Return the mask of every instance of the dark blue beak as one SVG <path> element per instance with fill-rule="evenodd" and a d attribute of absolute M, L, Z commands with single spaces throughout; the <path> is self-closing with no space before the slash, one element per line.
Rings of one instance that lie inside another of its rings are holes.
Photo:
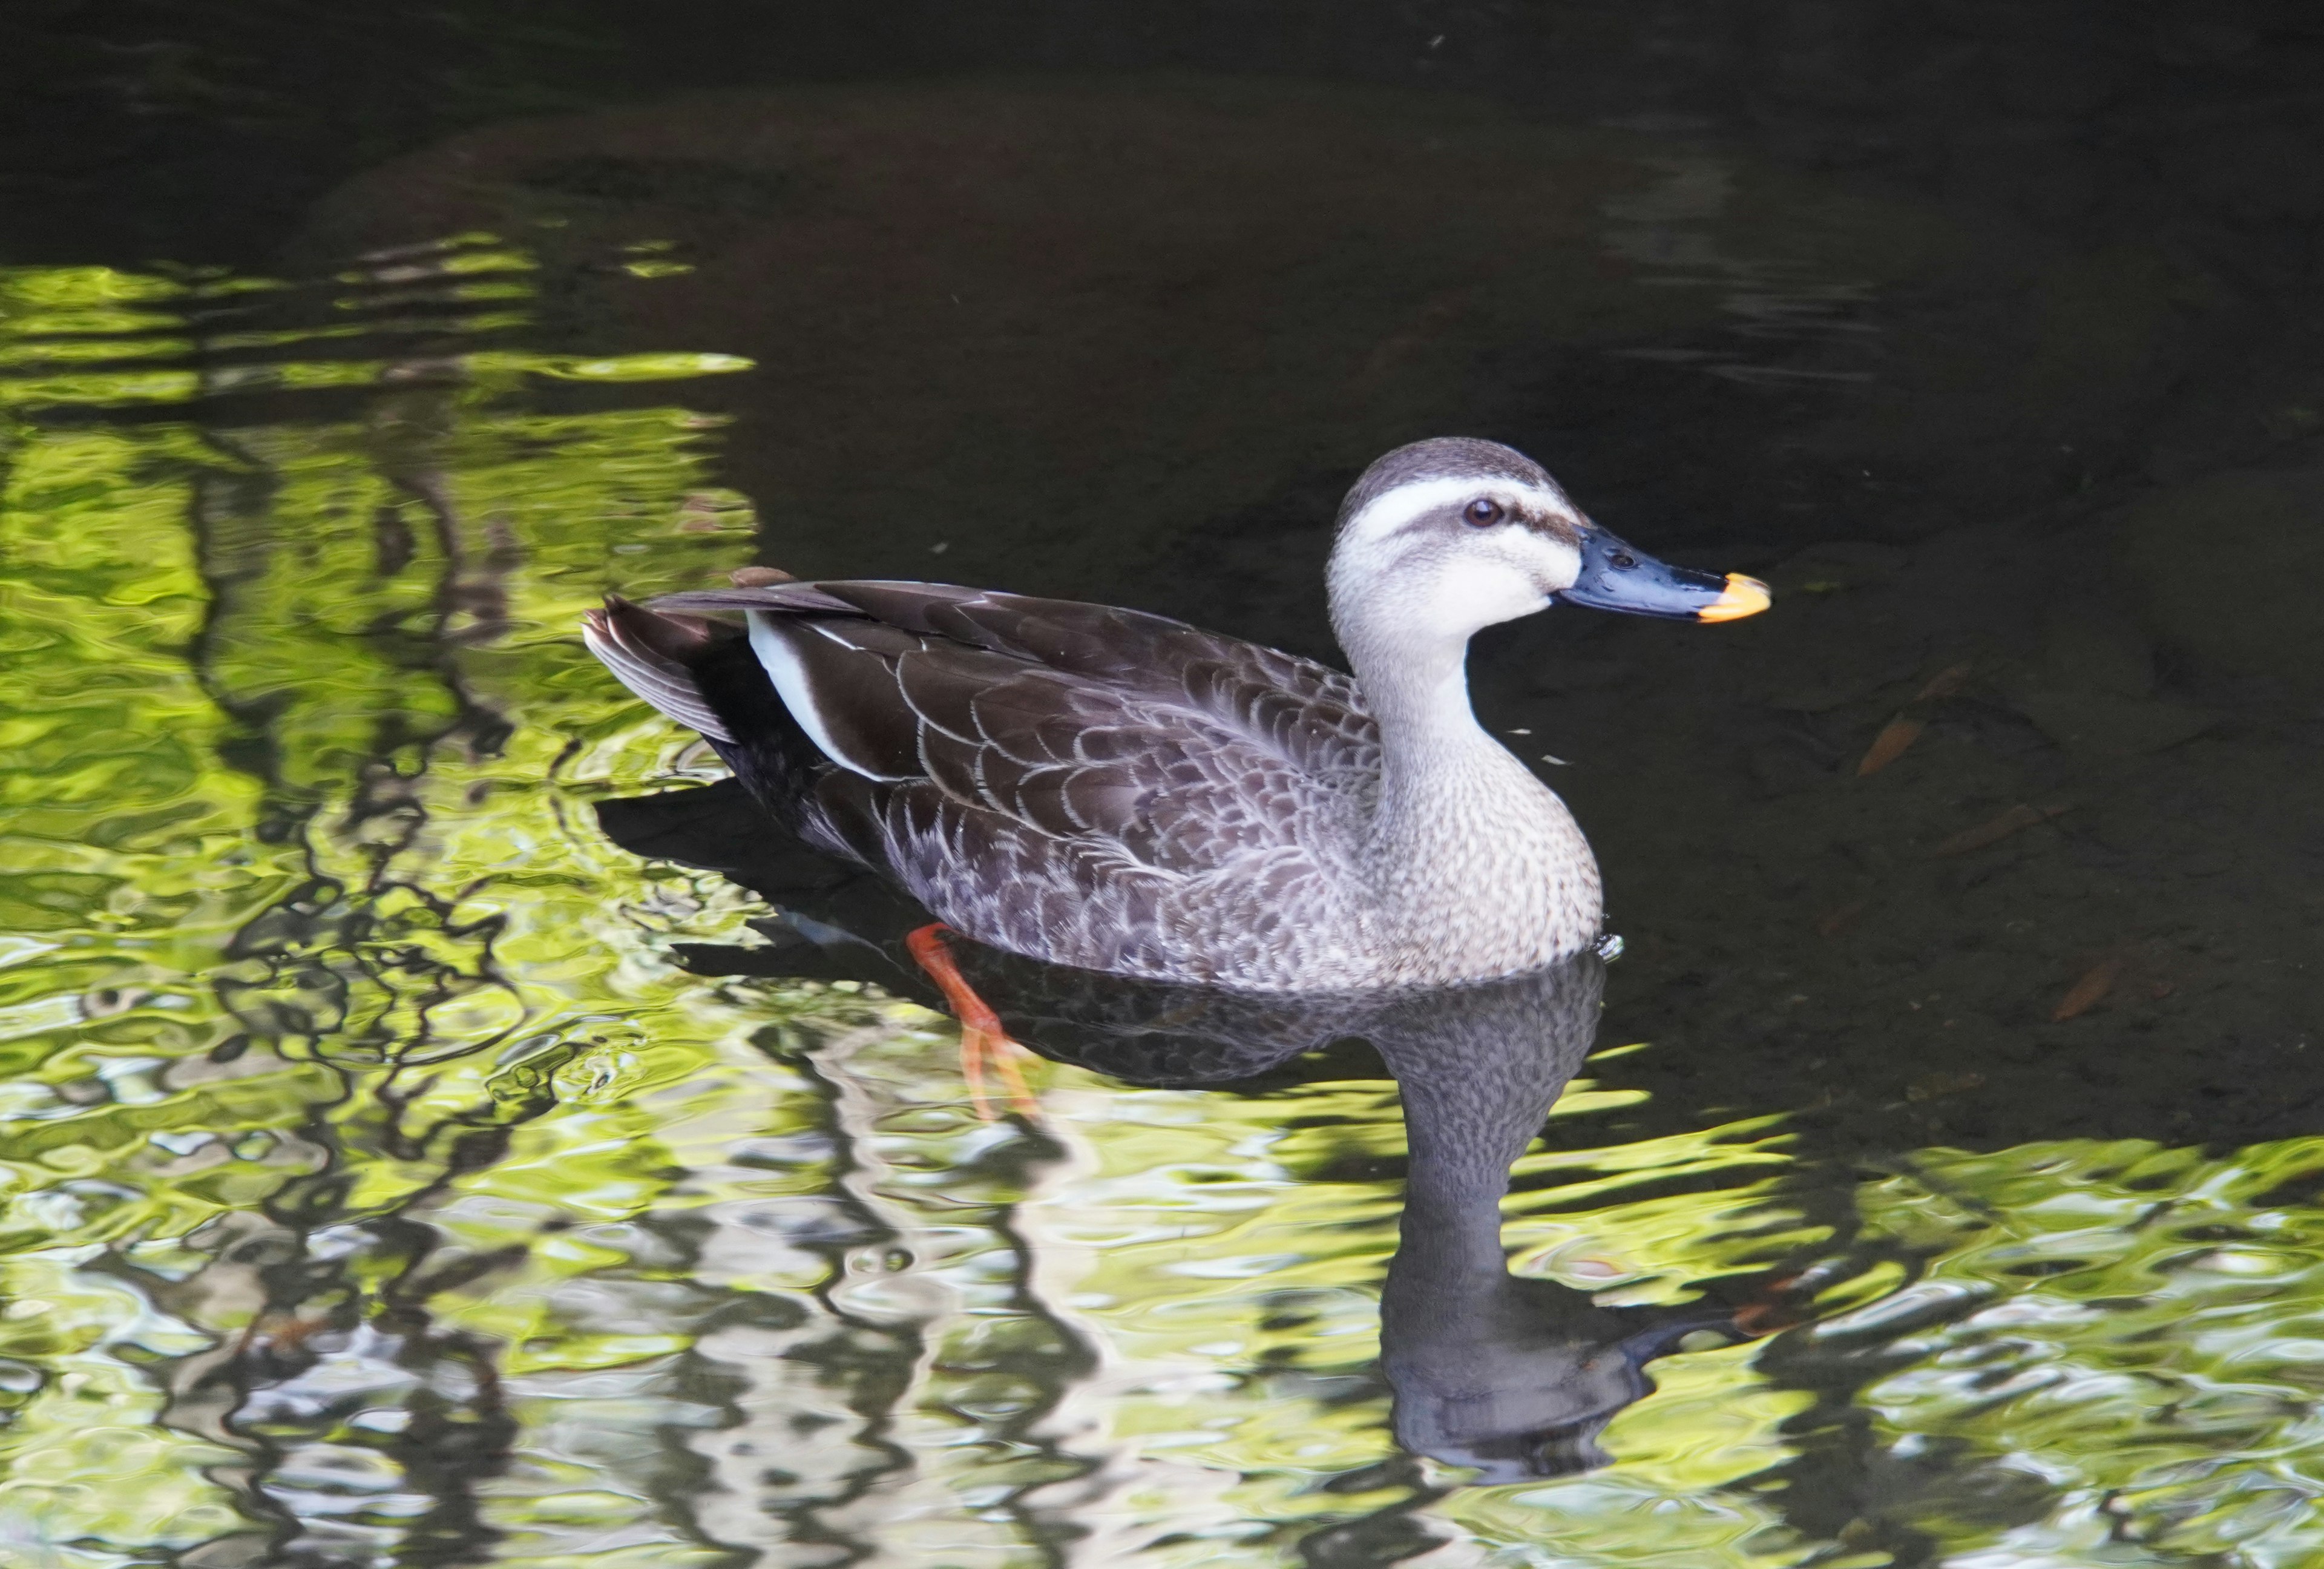
<path fill-rule="evenodd" d="M 1765 583 L 1733 573 L 1724 577 L 1673 566 L 1637 550 L 1606 531 L 1593 526 L 1583 538 L 1582 571 L 1574 585 L 1553 596 L 1571 604 L 1659 618 L 1716 622 L 1742 618 L 1766 609 L 1772 599 Z"/>

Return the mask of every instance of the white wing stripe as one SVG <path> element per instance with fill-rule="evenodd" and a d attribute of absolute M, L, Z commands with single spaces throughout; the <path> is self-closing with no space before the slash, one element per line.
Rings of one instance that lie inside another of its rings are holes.
<path fill-rule="evenodd" d="M 819 709 L 803 662 L 788 644 L 774 615 L 754 608 L 747 613 L 750 644 L 783 704 L 820 752 L 835 765 L 870 780 L 890 781 L 908 776 L 875 773 L 849 757 L 835 743 Z"/>

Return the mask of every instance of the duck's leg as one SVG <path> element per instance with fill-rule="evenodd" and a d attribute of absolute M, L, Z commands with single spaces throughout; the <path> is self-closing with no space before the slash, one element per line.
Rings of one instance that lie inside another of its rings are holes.
<path fill-rule="evenodd" d="M 1815 1295 L 1847 1273 L 1843 1265 L 1828 1259 L 1796 1272 L 1772 1278 L 1757 1288 L 1732 1315 L 1731 1323 L 1739 1333 L 1754 1339 L 1806 1322 L 1812 1316 Z"/>
<path fill-rule="evenodd" d="M 1026 1051 L 1008 1035 L 998 1016 L 964 979 L 942 936 L 951 928 L 936 921 L 909 932 L 905 943 L 913 958 L 942 992 L 962 1030 L 961 1068 L 979 1118 L 989 1121 L 994 1117 L 984 1090 L 988 1066 L 1005 1084 L 1012 1109 L 1028 1117 L 1038 1115 L 1038 1103 L 1025 1083 L 1016 1059 Z"/>

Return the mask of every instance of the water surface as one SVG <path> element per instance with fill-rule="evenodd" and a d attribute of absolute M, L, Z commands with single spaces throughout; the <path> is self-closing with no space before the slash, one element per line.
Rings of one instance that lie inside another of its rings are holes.
<path fill-rule="evenodd" d="M 273 272 L 115 263 L 0 271 L 0 613 L 8 763 L 1 894 L 0 1544 L 35 1564 L 917 1564 L 2298 1565 L 2318 1561 L 2324 1145 L 2313 1135 L 2319 716 L 2304 570 L 2321 481 L 2298 386 L 2252 376 L 2231 442 L 2171 398 L 2204 364 L 2200 264 L 1781 164 L 1696 121 L 1552 126 L 1357 89 L 1069 83 L 825 88 L 489 128 L 340 190 Z M 1615 1336 L 1669 1329 L 1568 1443 L 1478 1454 L 1410 1418 L 1429 1358 L 1381 1336 L 1405 1205 L 1436 1204 L 1406 1120 L 1435 1104 L 1455 1158 L 1503 1136 L 1362 1048 L 1313 1050 L 1242 1085 L 1040 1064 L 1038 1119 L 979 1120 L 962 1094 L 953 1026 L 898 985 L 785 977 L 759 899 L 716 874 L 622 849 L 598 823 L 602 803 L 715 781 L 715 759 L 622 694 L 575 635 L 596 595 L 706 586 L 740 564 L 927 576 L 1123 600 L 1327 653 L 1316 577 L 1335 493 L 1379 446 L 1441 427 L 1517 439 L 1641 545 L 1775 582 L 1775 614 L 1716 632 L 1559 614 L 1480 643 L 1480 711 L 1572 800 L 1607 865 L 1621 958 L 1594 1038 L 1500 1204 L 1508 1283 L 1475 1244 L 1399 1278 L 1478 1278 L 1477 1380 L 1571 1393 Z M 1005 125 L 936 222 L 927 159 L 965 123 Z M 1489 210 L 1462 184 L 1525 179 L 1537 200 Z M 1169 177 L 1186 202 L 1106 201 Z M 1412 237 L 1451 211 L 1467 248 Z"/>

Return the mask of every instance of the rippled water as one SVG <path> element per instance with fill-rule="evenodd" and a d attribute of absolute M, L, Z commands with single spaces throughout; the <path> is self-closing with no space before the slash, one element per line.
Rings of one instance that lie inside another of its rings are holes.
<path fill-rule="evenodd" d="M 761 903 L 720 877 L 613 844 L 599 803 L 718 779 L 715 759 L 631 700 L 580 649 L 576 620 L 611 580 L 634 594 L 707 584 L 757 556 L 755 499 L 730 488 L 719 377 L 752 365 L 725 341 L 572 353 L 527 246 L 474 233 L 291 280 L 88 267 L 0 271 L 0 604 L 6 805 L 1 876 L 0 1556 L 21 1564 L 1374 1564 L 2295 1566 L 2324 1562 L 2324 1138 L 2212 1145 L 2109 1112 L 2071 1138 L 2073 1091 L 1941 1122 L 1982 1073 L 1904 1044 L 1895 1084 L 1788 1067 L 1704 977 L 1655 969 L 1650 919 L 1594 1050 L 1517 1169 L 1467 1373 L 1489 1388 L 1568 1389 L 1640 1324 L 1669 1332 L 1566 1458 L 1464 1465 L 1393 1416 L 1380 1305 L 1408 1183 L 1405 1106 L 1376 1057 L 1331 1050 L 1244 1087 L 1142 1085 L 1057 1061 L 1034 1070 L 1040 1117 L 981 1121 L 964 1101 L 950 1020 L 861 982 L 760 978 L 705 956 L 765 947 Z M 1674 152 L 1589 206 L 1600 251 L 1710 303 L 1605 351 L 1731 383 L 1856 387 L 1880 366 L 1871 281 L 1705 234 L 1733 185 L 1715 157 Z M 1876 854 L 1784 915 L 1784 947 L 1821 952 L 1899 882 L 2052 820 L 1990 818 L 2021 785 L 1932 773 L 1936 862 Z M 1749 743 L 1803 747 L 1836 779 L 1900 706 L 1944 700 L 1910 667 L 1793 700 Z M 2197 962 L 2126 947 L 2096 955 L 2120 1012 L 2075 1063 L 2200 1046 L 2186 1017 L 2153 1014 Z M 624 310 L 688 275 L 669 246 L 588 232 L 571 243 Z M 2032 1003 L 1970 1020 L 1986 1064 L 2054 1049 L 2085 953 Z M 1963 756 L 2054 700 L 2010 678 L 1922 745 Z M 1877 545 L 1805 558 L 1787 588 L 1819 605 L 1895 567 Z M 1906 1005 L 1870 980 L 1806 1031 L 1882 1043 Z M 1858 974 L 1923 973 L 1913 929 L 1882 928 Z M 2184 741 L 2172 713 L 2129 695 L 2134 757 Z M 1855 1094 L 1896 1115 L 1862 1136 L 1827 1137 L 1832 1106 Z M 1744 1065 L 1691 1099 L 1652 1066 L 1694 1062 Z M 1457 300 L 1389 345 L 1419 355 L 1467 306 Z M 1751 1006 L 1821 1008 L 1828 970 Z M 1639 1020 L 1682 1021 L 1691 1038 L 1637 1039 Z"/>

